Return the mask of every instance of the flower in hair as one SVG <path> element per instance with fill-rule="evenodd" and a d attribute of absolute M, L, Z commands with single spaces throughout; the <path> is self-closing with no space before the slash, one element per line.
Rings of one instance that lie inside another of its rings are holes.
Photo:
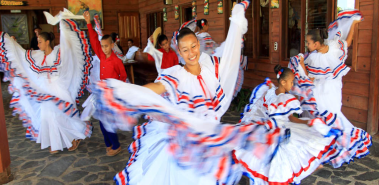
<path fill-rule="evenodd" d="M 204 27 L 205 23 L 203 18 L 201 21 L 201 26 Z"/>
<path fill-rule="evenodd" d="M 283 68 L 281 69 L 280 70 L 277 75 L 277 79 L 279 79 L 282 74 L 284 70 Z"/>

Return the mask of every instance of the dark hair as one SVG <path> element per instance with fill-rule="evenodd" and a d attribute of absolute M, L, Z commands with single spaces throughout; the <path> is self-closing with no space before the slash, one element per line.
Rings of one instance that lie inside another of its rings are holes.
<path fill-rule="evenodd" d="M 135 42 L 131 39 L 128 39 L 128 43 L 130 41 L 132 43 L 133 43 Z"/>
<path fill-rule="evenodd" d="M 203 21 L 205 26 L 206 24 L 207 26 L 208 22 L 206 19 L 199 19 L 201 20 L 197 20 L 197 27 L 199 27 L 201 31 L 201 29 L 203 29 L 202 23 L 201 22 Z"/>
<path fill-rule="evenodd" d="M 159 44 L 161 44 L 164 40 L 168 40 L 167 36 L 163 34 L 162 34 L 160 35 L 159 35 L 157 39 Z"/>
<path fill-rule="evenodd" d="M 118 34 L 114 32 L 112 32 L 110 36 L 112 37 L 112 41 L 115 42 L 116 42 L 116 41 Z"/>
<path fill-rule="evenodd" d="M 195 33 L 191 30 L 188 28 L 184 28 L 179 31 L 179 35 L 177 37 L 177 42 L 178 44 L 180 40 L 184 37 L 188 35 L 192 35 L 191 34 L 197 38 Z"/>
<path fill-rule="evenodd" d="M 34 27 L 33 32 L 37 29 L 43 30 L 41 28 L 37 26 L 38 27 Z"/>
<path fill-rule="evenodd" d="M 113 41 L 112 37 L 109 35 L 104 35 L 101 39 L 101 40 L 105 40 L 110 39 L 112 41 Z"/>
<path fill-rule="evenodd" d="M 324 29 L 312 29 L 314 30 L 310 30 L 307 34 L 307 36 L 311 36 L 311 40 L 313 40 L 315 42 L 319 42 L 321 45 L 324 44 L 324 40 L 328 38 L 328 35 L 326 30 Z"/>
<path fill-rule="evenodd" d="M 50 47 L 53 48 L 53 42 L 52 44 L 53 40 L 54 42 L 55 36 L 53 32 L 46 33 L 48 32 L 43 32 L 39 34 L 39 37 L 43 38 L 45 41 L 50 41 Z"/>
<path fill-rule="evenodd" d="M 278 64 L 278 65 L 275 66 L 274 69 L 275 72 L 278 77 L 278 73 L 281 72 L 281 74 L 280 74 L 278 79 L 277 77 L 277 79 L 280 84 L 280 81 L 286 79 L 288 76 L 289 75 L 292 73 L 293 74 L 292 70 L 286 67 L 282 67 L 282 66 Z"/>

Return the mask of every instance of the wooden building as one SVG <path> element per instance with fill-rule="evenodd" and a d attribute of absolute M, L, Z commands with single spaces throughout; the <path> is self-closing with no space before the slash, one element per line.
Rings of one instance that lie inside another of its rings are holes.
<path fill-rule="evenodd" d="M 305 35 L 308 30 L 315 28 L 326 28 L 336 17 L 339 1 L 347 0 L 278 0 L 279 7 L 271 8 L 271 0 L 253 0 L 246 13 L 249 25 L 244 53 L 249 59 L 248 70 L 245 74 L 244 87 L 252 89 L 267 77 L 275 79 L 273 68 L 276 64 L 287 65 L 289 57 L 300 52 L 305 52 Z M 379 0 L 350 0 L 349 3 L 354 3 L 353 7 L 361 11 L 365 19 L 356 29 L 353 44 L 349 49 L 349 57 L 347 63 L 351 69 L 347 76 L 343 77 L 343 112 L 350 121 L 355 125 L 368 131 L 372 134 L 377 133 L 379 114 L 378 106 L 379 86 L 379 66 L 378 62 L 379 54 L 378 28 L 379 24 Z M 118 32 L 121 39 L 121 45 L 126 50 L 127 39 L 132 38 L 137 46 L 144 48 L 147 43 L 147 39 L 156 27 L 162 27 L 164 34 L 171 38 L 173 31 L 177 30 L 182 22 L 192 19 L 192 0 L 172 0 L 170 4 L 165 4 L 168 0 L 109 0 L 103 1 L 104 33 Z M 221 43 L 225 38 L 229 25 L 230 10 L 233 0 L 223 0 L 223 13 L 218 15 L 217 8 L 218 0 L 209 0 L 209 15 L 204 15 L 204 0 L 196 0 L 196 7 L 197 18 L 207 18 L 210 26 L 209 33 L 216 42 Z M 29 12 L 34 11 L 48 10 L 53 16 L 67 6 L 67 0 L 28 0 L 28 6 L 0 6 L 0 15 L 4 14 L 11 10 L 18 9 L 30 17 L 36 16 L 41 17 L 38 13 Z M 175 5 L 179 5 L 180 18 L 175 20 Z M 163 21 L 163 8 L 166 8 L 167 16 L 167 22 Z M 52 27 L 57 37 L 56 41 L 59 41 L 58 27 Z M 32 29 L 30 35 L 33 36 Z"/>
<path fill-rule="evenodd" d="M 353 43 L 349 50 L 349 57 L 346 63 L 351 69 L 347 76 L 343 77 L 343 106 L 342 110 L 346 117 L 356 126 L 364 129 L 374 136 L 378 131 L 379 108 L 378 110 L 379 82 L 379 40 L 378 36 L 379 22 L 379 0 L 353 0 L 342 2 L 345 0 L 278 0 L 279 7 L 272 8 L 270 0 L 253 0 L 246 13 L 249 25 L 249 29 L 246 35 L 246 45 L 244 53 L 249 59 L 249 69 L 245 74 L 244 87 L 252 89 L 266 78 L 276 79 L 273 70 L 275 64 L 288 65 L 289 57 L 306 51 L 305 36 L 308 30 L 316 28 L 326 28 L 335 19 L 339 9 L 344 7 L 337 7 L 341 3 L 360 10 L 364 17 L 364 21 L 357 26 Z M 152 32 L 151 26 L 155 24 L 163 27 L 164 33 L 170 37 L 186 18 L 186 11 L 191 5 L 192 0 L 173 0 L 172 5 L 166 5 L 160 0 L 139 0 L 139 8 L 141 28 L 141 38 L 142 46 L 146 46 L 146 40 Z M 227 19 L 230 15 L 231 0 L 223 0 L 224 14 L 217 14 L 217 0 L 209 0 L 209 15 L 204 15 L 204 1 L 196 1 L 197 13 L 197 18 L 207 18 L 210 26 L 209 33 L 216 42 L 222 42 L 225 38 L 229 24 Z M 158 18 L 163 8 L 167 8 L 167 22 L 152 22 L 152 17 Z M 175 5 L 179 5 L 181 15 L 179 20 L 175 20 Z"/>

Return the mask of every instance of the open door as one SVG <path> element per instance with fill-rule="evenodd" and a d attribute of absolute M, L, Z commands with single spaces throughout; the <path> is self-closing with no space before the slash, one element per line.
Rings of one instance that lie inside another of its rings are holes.
<path fill-rule="evenodd" d="M 119 14 L 118 12 L 119 30 L 119 34 L 120 44 L 123 48 L 124 52 L 128 50 L 127 43 L 129 39 L 133 40 L 135 46 L 140 47 L 141 45 L 140 40 L 141 42 L 140 35 L 140 24 L 139 13 L 137 12 L 120 12 Z"/>

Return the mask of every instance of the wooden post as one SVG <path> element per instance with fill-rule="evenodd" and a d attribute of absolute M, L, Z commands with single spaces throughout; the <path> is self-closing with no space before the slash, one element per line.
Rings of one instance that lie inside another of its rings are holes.
<path fill-rule="evenodd" d="M 7 130 L 6 132 L 5 116 L 4 112 L 3 103 L 2 93 L 0 93 L 0 184 L 4 184 L 10 181 L 11 180 L 11 176 L 10 163 L 11 163 L 10 156 L 8 141 Z M 0 92 L 2 92 L 1 89 L 1 81 L 0 84 Z"/>
<path fill-rule="evenodd" d="M 368 119 L 367 126 L 367 130 L 369 134 L 374 135 L 378 133 L 379 115 L 379 86 L 378 88 L 379 80 L 379 63 L 378 65 L 379 57 L 379 39 L 378 35 L 379 31 L 379 0 L 375 0 L 373 6 L 374 8 L 373 13 L 372 42 L 372 46 L 371 67 L 369 96 Z"/>

